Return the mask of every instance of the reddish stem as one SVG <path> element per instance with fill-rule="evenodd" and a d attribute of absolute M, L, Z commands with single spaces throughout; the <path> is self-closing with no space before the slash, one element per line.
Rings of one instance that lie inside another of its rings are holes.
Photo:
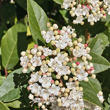
<path fill-rule="evenodd" d="M 6 69 L 5 68 L 5 72 L 6 78 L 8 75 L 8 73 Z"/>

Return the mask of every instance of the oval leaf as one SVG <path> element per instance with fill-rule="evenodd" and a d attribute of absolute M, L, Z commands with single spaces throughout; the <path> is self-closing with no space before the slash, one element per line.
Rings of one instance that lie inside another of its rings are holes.
<path fill-rule="evenodd" d="M 93 38 L 93 39 L 89 45 L 90 49 L 91 47 L 91 52 L 93 52 L 99 55 L 101 55 L 103 53 L 104 49 L 102 43 L 101 45 L 102 41 L 102 40 L 97 37 Z"/>
<path fill-rule="evenodd" d="M 95 73 L 99 73 L 108 69 L 109 67 L 110 69 L 110 63 L 103 57 L 91 52 L 90 54 L 92 57 L 93 59 L 89 62 L 91 62 L 95 65 L 94 66 Z"/>
<path fill-rule="evenodd" d="M 0 102 L 0 110 L 10 110 L 1 100 Z"/>
<path fill-rule="evenodd" d="M 42 39 L 41 31 L 44 30 L 46 31 L 47 30 L 47 26 L 46 25 L 48 21 L 48 19 L 44 11 L 43 10 L 35 1 L 31 0 L 27 0 L 27 7 L 28 11 L 29 25 L 32 36 L 35 43 L 38 44 L 38 40 L 39 40 L 45 44 L 45 42 L 43 38 Z"/>
<path fill-rule="evenodd" d="M 55 3 L 56 1 L 56 3 L 61 5 L 62 3 L 63 5 L 63 0 L 54 0 Z"/>
<path fill-rule="evenodd" d="M 25 26 L 22 24 L 17 24 L 15 25 L 7 31 L 7 32 L 3 37 L 1 43 L 2 60 L 2 64 L 5 69 L 11 69 L 18 63 L 19 59 L 20 52 L 26 49 L 26 26 Z"/>
<path fill-rule="evenodd" d="M 19 99 L 20 95 L 20 91 L 19 86 L 21 83 L 22 82 L 26 80 L 26 77 L 23 76 L 24 75 L 20 73 L 22 73 L 22 68 L 19 69 L 14 71 L 8 75 L 8 76 L 4 81 L 0 87 L 0 99 L 5 102 L 13 101 L 14 100 Z M 21 74 L 22 76 L 18 76 Z"/>
<path fill-rule="evenodd" d="M 83 95 L 84 100 L 85 100 L 100 107 L 102 108 L 102 105 L 97 96 L 97 94 L 100 90 L 101 92 L 101 86 L 98 80 L 96 79 L 89 78 L 89 81 L 87 82 L 83 81 L 79 83 L 82 85 L 80 86 L 84 88 L 83 89 L 84 97 Z"/>

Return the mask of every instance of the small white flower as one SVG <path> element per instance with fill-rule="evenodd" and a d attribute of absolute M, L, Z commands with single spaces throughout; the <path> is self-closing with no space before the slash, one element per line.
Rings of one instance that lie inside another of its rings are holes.
<path fill-rule="evenodd" d="M 89 14 L 89 10 L 85 5 L 82 11 L 84 16 L 88 14 Z"/>
<path fill-rule="evenodd" d="M 38 95 L 40 95 L 41 86 L 40 86 L 36 83 L 29 85 L 29 87 L 32 93 Z"/>
<path fill-rule="evenodd" d="M 72 1 L 73 0 L 64 0 L 63 5 L 66 10 L 70 5 Z"/>
<path fill-rule="evenodd" d="M 68 67 L 66 66 L 59 65 L 59 67 L 60 68 L 56 69 L 56 73 L 57 71 L 59 76 L 60 74 L 60 76 L 68 74 L 69 70 L 68 72 Z"/>
<path fill-rule="evenodd" d="M 84 63 L 82 62 L 77 66 L 79 69 L 83 69 L 82 68 L 84 65 Z"/>
<path fill-rule="evenodd" d="M 50 92 L 46 89 L 42 89 L 41 92 L 40 96 L 42 96 L 44 100 L 47 100 L 49 98 Z"/>
<path fill-rule="evenodd" d="M 27 65 L 29 62 L 29 60 L 27 56 L 23 56 L 25 57 L 21 57 L 20 60 L 21 62 L 20 63 L 22 67 L 27 67 Z"/>
<path fill-rule="evenodd" d="M 79 91 L 78 91 L 75 89 L 73 89 L 70 93 L 70 94 L 69 98 L 72 99 L 76 100 L 75 101 L 81 98 L 82 98 L 83 94 L 83 92 Z"/>
<path fill-rule="evenodd" d="M 53 31 L 48 31 L 44 36 L 43 34 L 43 38 L 47 41 L 45 42 L 48 43 L 52 40 L 55 40 L 55 38 L 53 34 Z"/>
<path fill-rule="evenodd" d="M 39 80 L 39 81 L 42 85 L 43 87 L 48 88 L 52 85 L 51 84 L 52 77 L 48 77 L 45 75 L 40 79 Z"/>
<path fill-rule="evenodd" d="M 109 5 L 110 4 L 110 0 L 103 0 L 106 5 Z"/>
<path fill-rule="evenodd" d="M 55 41 L 56 44 L 55 45 L 56 47 L 61 49 L 65 49 L 65 48 L 67 45 L 67 43 L 61 40 L 57 41 Z"/>
<path fill-rule="evenodd" d="M 58 53 L 57 57 L 60 62 L 62 62 L 66 61 L 66 56 L 64 54 Z"/>
<path fill-rule="evenodd" d="M 107 9 L 108 13 L 109 16 L 110 14 L 110 5 Z"/>
<path fill-rule="evenodd" d="M 94 17 L 93 14 L 90 14 L 88 18 L 88 22 L 93 22 L 94 21 Z"/>
<path fill-rule="evenodd" d="M 75 89 L 76 87 L 75 83 L 73 82 L 68 82 L 70 83 L 66 83 L 67 88 L 70 89 Z"/>
<path fill-rule="evenodd" d="M 79 7 L 77 7 L 74 13 L 75 13 L 76 16 L 81 16 L 82 14 L 82 9 Z"/>
<path fill-rule="evenodd" d="M 90 2 L 93 6 L 94 5 L 98 4 L 99 0 L 95 0 L 94 2 L 94 0 L 90 0 Z"/>
<path fill-rule="evenodd" d="M 41 64 L 42 66 L 41 57 L 37 57 L 35 54 L 34 56 L 30 61 L 34 67 L 41 66 Z"/>
<path fill-rule="evenodd" d="M 87 71 L 86 73 L 82 68 L 80 71 L 81 72 L 77 74 L 77 77 L 79 81 L 85 80 L 85 79 L 88 75 Z"/>
<path fill-rule="evenodd" d="M 49 63 L 48 64 L 51 68 L 55 70 L 55 69 L 59 67 L 59 65 L 62 65 L 60 61 L 59 62 L 58 58 L 52 59 L 54 58 L 51 58 Z"/>
<path fill-rule="evenodd" d="M 74 49 L 73 51 L 73 55 L 76 57 L 81 57 L 81 52 L 80 52 L 78 48 L 78 50 Z"/>
<path fill-rule="evenodd" d="M 74 31 L 71 26 L 68 26 L 66 29 L 66 31 L 69 33 L 67 34 L 72 34 Z"/>
<path fill-rule="evenodd" d="M 37 48 L 33 48 L 32 50 L 31 48 L 31 52 L 34 56 L 37 52 Z"/>
<path fill-rule="evenodd" d="M 62 102 L 62 106 L 65 107 L 69 107 L 70 105 L 70 100 L 67 98 L 63 97 L 61 98 Z"/>
<path fill-rule="evenodd" d="M 28 81 L 32 82 L 36 82 L 39 81 L 40 77 L 41 78 L 40 74 L 39 76 L 37 71 L 35 74 L 31 74 L 31 79 Z"/>
<path fill-rule="evenodd" d="M 52 54 L 52 50 L 48 48 L 44 48 L 43 51 L 45 56 L 53 55 Z"/>
<path fill-rule="evenodd" d="M 45 64 L 44 63 L 41 67 L 41 69 L 42 73 L 46 73 L 48 70 L 48 66 Z"/>
<path fill-rule="evenodd" d="M 104 100 L 103 94 L 100 90 L 98 94 L 97 95 L 97 96 L 99 99 L 102 104 Z"/>
<path fill-rule="evenodd" d="M 82 23 L 83 19 L 83 17 L 82 16 L 78 16 L 76 19 L 76 23 L 79 24 L 77 23 Z"/>
<path fill-rule="evenodd" d="M 59 87 L 54 84 L 53 83 L 50 89 L 48 89 L 50 93 L 58 96 L 60 89 L 60 87 Z"/>

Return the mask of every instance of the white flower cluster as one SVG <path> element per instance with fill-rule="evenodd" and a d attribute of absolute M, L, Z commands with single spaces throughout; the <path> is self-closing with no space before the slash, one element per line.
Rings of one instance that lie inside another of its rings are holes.
<path fill-rule="evenodd" d="M 49 49 L 49 47 L 44 46 L 39 46 L 35 45 L 33 49 L 21 52 L 21 56 L 22 55 L 20 59 L 21 63 L 20 63 L 23 68 L 23 73 L 26 73 L 29 67 L 29 69 L 34 72 L 32 72 L 29 82 L 28 90 L 32 91 L 31 92 L 29 96 L 29 99 L 34 103 L 38 103 L 38 106 L 45 110 L 47 110 L 47 106 L 51 108 L 53 110 L 84 110 L 83 92 L 83 88 L 79 86 L 79 81 L 89 81 L 88 76 L 92 76 L 92 78 L 95 78 L 94 71 L 93 63 L 89 62 L 93 58 L 89 55 L 90 49 L 87 45 L 88 44 L 83 44 L 81 43 L 82 39 L 80 38 L 76 39 L 75 29 L 73 29 L 69 26 L 65 27 L 65 26 L 60 30 L 58 30 L 58 27 L 55 23 L 52 27 L 48 22 L 47 25 L 49 27 L 49 31 L 45 32 L 46 31 L 42 31 L 43 38 L 44 38 L 47 44 L 51 43 L 51 49 Z"/>
<path fill-rule="evenodd" d="M 73 21 L 74 24 L 79 24 L 83 25 L 84 24 L 84 20 L 87 19 L 88 21 L 89 23 L 90 21 L 90 25 L 94 25 L 94 22 L 96 22 L 100 20 L 100 19 L 104 19 L 106 18 L 106 14 L 110 15 L 110 0 L 103 0 L 102 2 L 98 0 L 86 0 L 88 1 L 83 4 L 78 3 L 78 4 L 74 1 L 76 0 L 64 0 L 63 5 L 62 3 L 62 8 L 69 9 L 70 9 L 70 12 L 71 16 L 77 18 L 74 20 Z"/>
<path fill-rule="evenodd" d="M 85 107 L 86 108 L 87 108 L 91 110 L 103 110 L 98 106 L 94 105 L 88 102 L 84 101 Z M 98 97 L 100 102 L 103 103 L 104 100 L 102 91 L 99 91 L 98 95 L 97 93 L 97 97 Z"/>

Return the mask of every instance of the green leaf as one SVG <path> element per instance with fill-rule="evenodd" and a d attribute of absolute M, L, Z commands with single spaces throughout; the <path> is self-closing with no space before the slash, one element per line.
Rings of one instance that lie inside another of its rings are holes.
<path fill-rule="evenodd" d="M 96 34 L 98 35 L 96 36 L 102 40 L 102 43 L 101 43 L 104 47 L 104 48 L 109 45 L 108 37 L 103 33 L 99 33 L 101 34 Z"/>
<path fill-rule="evenodd" d="M 99 73 L 108 69 L 109 67 L 110 69 L 110 64 L 105 58 L 101 56 L 96 54 L 97 53 L 92 53 L 91 51 L 90 55 L 92 56 L 92 60 L 89 62 L 91 62 L 95 65 L 94 66 L 95 73 Z"/>
<path fill-rule="evenodd" d="M 59 5 L 63 4 L 63 0 L 52 0 L 58 4 L 61 4 Z"/>
<path fill-rule="evenodd" d="M 15 25 L 9 29 L 5 35 L 3 37 L 1 43 L 2 60 L 2 64 L 5 69 L 11 69 L 18 63 L 20 54 L 21 51 L 26 50 L 27 46 L 26 35 L 26 26 L 22 24 L 17 24 Z"/>
<path fill-rule="evenodd" d="M 93 79 L 90 77 L 88 82 L 83 81 L 81 82 L 80 83 L 82 88 L 83 86 L 83 91 L 84 97 L 83 95 L 84 100 L 85 100 L 100 107 L 102 108 L 102 105 L 97 96 L 97 94 L 100 90 L 101 92 L 101 86 L 98 80 L 97 79 Z"/>
<path fill-rule="evenodd" d="M 94 38 L 93 39 L 89 45 L 90 49 L 91 47 L 91 52 L 93 52 L 99 55 L 101 55 L 102 54 L 104 50 L 103 45 L 101 45 L 102 41 L 100 38 L 96 37 Z"/>
<path fill-rule="evenodd" d="M 46 31 L 47 30 L 47 26 L 46 25 L 48 21 L 48 19 L 44 11 L 43 10 L 35 1 L 31 0 L 27 0 L 27 7 L 28 11 L 29 25 L 32 36 L 35 43 L 38 44 L 38 40 L 39 40 L 43 43 L 45 44 L 45 42 L 43 38 L 42 39 L 41 31 L 44 30 Z"/>
<path fill-rule="evenodd" d="M 69 20 L 67 16 L 66 18 L 67 10 L 61 10 L 58 12 L 60 12 L 66 22 L 67 24 Z"/>
<path fill-rule="evenodd" d="M 5 104 L 6 106 L 14 108 L 20 108 L 21 102 L 17 100 L 12 102 L 6 103 Z"/>
<path fill-rule="evenodd" d="M 0 87 L 2 83 L 6 77 L 0 76 Z"/>
<path fill-rule="evenodd" d="M 0 110 L 10 110 L 1 100 L 0 102 Z"/>
<path fill-rule="evenodd" d="M 28 78 L 24 77 L 21 73 L 22 73 L 22 68 L 19 69 L 14 71 L 8 75 L 8 76 L 4 81 L 0 87 L 0 99 L 5 102 L 9 102 L 14 100 L 19 99 L 20 95 L 20 91 L 19 86 L 23 81 L 27 79 Z M 23 76 L 19 77 L 20 73 L 22 75 Z"/>

